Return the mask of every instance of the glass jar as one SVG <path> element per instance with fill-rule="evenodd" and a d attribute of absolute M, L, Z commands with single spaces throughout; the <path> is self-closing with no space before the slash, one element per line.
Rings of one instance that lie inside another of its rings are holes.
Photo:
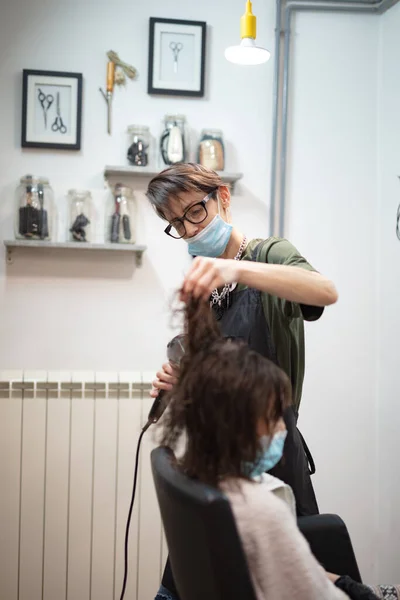
<path fill-rule="evenodd" d="M 160 138 L 160 153 L 164 165 L 170 165 L 181 162 L 187 162 L 189 159 L 189 139 L 187 123 L 185 115 L 165 115 L 163 125 L 164 128 Z"/>
<path fill-rule="evenodd" d="M 93 209 L 91 193 L 85 190 L 78 190 L 72 189 L 68 191 L 69 206 L 68 236 L 70 241 L 79 242 L 93 242 Z"/>
<path fill-rule="evenodd" d="M 144 167 L 148 166 L 149 160 L 150 132 L 147 126 L 132 125 L 128 127 L 128 133 L 130 137 L 130 145 L 127 152 L 127 157 L 130 164 L 134 166 Z"/>
<path fill-rule="evenodd" d="M 215 171 L 223 171 L 225 166 L 225 150 L 222 131 L 218 129 L 203 129 L 201 133 L 201 137 L 199 145 L 199 153 L 198 160 L 200 164 Z"/>
<path fill-rule="evenodd" d="M 106 212 L 106 233 L 105 238 L 108 243 L 127 243 L 134 244 L 136 240 L 136 202 L 131 188 L 124 186 L 121 184 L 117 184 L 112 188 Z"/>
<path fill-rule="evenodd" d="M 48 179 L 43 177 L 36 177 L 32 175 L 26 175 L 20 178 L 20 183 L 16 191 L 16 205 L 14 229 L 16 239 L 46 240 L 51 241 L 54 231 L 54 221 L 55 217 L 54 200 L 54 195 Z"/>

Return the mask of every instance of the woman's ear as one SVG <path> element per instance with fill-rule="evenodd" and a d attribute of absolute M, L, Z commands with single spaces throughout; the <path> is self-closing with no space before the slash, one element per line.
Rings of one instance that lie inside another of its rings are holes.
<path fill-rule="evenodd" d="M 263 418 L 259 418 L 257 422 L 256 431 L 259 438 L 263 436 L 271 434 L 270 433 L 270 429 L 265 419 Z"/>
<path fill-rule="evenodd" d="M 221 205 L 223 209 L 226 209 L 230 207 L 230 202 L 231 198 L 230 191 L 228 186 L 223 185 L 219 187 L 218 192 Z"/>
<path fill-rule="evenodd" d="M 226 222 L 231 223 L 231 219 L 230 204 L 231 197 L 229 188 L 224 185 L 219 187 L 218 192 L 218 198 L 220 215 Z"/>

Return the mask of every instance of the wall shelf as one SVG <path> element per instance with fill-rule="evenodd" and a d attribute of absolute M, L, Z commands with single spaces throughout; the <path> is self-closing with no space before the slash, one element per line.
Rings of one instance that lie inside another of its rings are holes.
<path fill-rule="evenodd" d="M 146 167 L 122 166 L 111 166 L 107 165 L 104 170 L 104 176 L 111 184 L 120 183 L 124 183 L 132 179 L 141 182 L 141 185 L 148 183 L 148 181 L 159 173 L 161 169 L 157 170 L 150 169 Z M 235 173 L 224 171 L 218 172 L 224 183 L 230 184 L 233 194 L 236 182 L 240 180 L 244 175 L 241 173 Z"/>
<path fill-rule="evenodd" d="M 83 251 L 97 251 L 126 252 L 135 254 L 136 264 L 139 268 L 141 266 L 143 253 L 147 247 L 144 245 L 107 243 L 103 244 L 71 242 L 50 242 L 38 240 L 5 240 L 4 244 L 6 247 L 6 257 L 8 265 L 13 263 L 12 255 L 15 250 L 19 248 L 28 248 L 33 250 L 38 249 L 52 249 L 70 251 L 68 250 Z"/>

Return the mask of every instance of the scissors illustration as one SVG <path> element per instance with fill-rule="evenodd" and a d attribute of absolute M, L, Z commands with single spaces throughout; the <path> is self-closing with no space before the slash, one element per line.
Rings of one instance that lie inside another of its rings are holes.
<path fill-rule="evenodd" d="M 67 127 L 65 126 L 60 113 L 60 94 L 61 93 L 57 92 L 57 115 L 51 127 L 52 131 L 55 132 L 59 131 L 61 134 L 65 134 L 67 130 Z"/>
<path fill-rule="evenodd" d="M 169 46 L 173 53 L 174 59 L 174 72 L 177 73 L 178 69 L 178 59 L 180 51 L 183 49 L 183 44 L 179 42 L 178 43 L 174 42 L 171 41 L 169 45 Z"/>
<path fill-rule="evenodd" d="M 48 95 L 44 94 L 42 90 L 38 87 L 38 99 L 42 107 L 44 118 L 45 127 L 47 130 L 47 113 L 52 104 L 54 100 L 54 99 L 53 95 L 49 94 Z"/>

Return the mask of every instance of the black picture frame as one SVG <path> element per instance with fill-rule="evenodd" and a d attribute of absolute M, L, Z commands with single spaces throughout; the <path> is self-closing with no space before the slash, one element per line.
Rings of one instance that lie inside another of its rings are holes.
<path fill-rule="evenodd" d="M 81 150 L 82 98 L 83 77 L 81 73 L 35 70 L 23 69 L 22 110 L 21 145 L 24 148 L 35 148 L 65 150 Z M 68 119 L 62 120 L 60 94 L 68 94 L 69 104 Z M 37 112 L 42 112 L 45 127 L 42 127 L 43 131 L 38 132 L 35 121 L 38 117 Z M 42 100 L 39 100 L 39 95 L 35 94 L 35 89 L 40 91 L 43 87 Z M 53 91 L 58 90 L 55 98 Z M 61 121 L 57 120 L 61 117 Z"/>
<path fill-rule="evenodd" d="M 148 94 L 196 97 L 204 97 L 205 77 L 206 43 L 207 26 L 206 22 L 200 21 L 178 20 L 151 17 L 149 21 L 149 52 L 148 75 Z M 157 43 L 156 32 L 156 27 L 163 24 L 169 26 L 175 26 L 178 33 L 183 31 L 188 28 L 198 28 L 201 38 L 199 42 L 200 55 L 198 67 L 199 71 L 198 76 L 198 84 L 194 90 L 192 86 L 184 88 L 181 81 L 180 87 L 166 86 L 168 87 L 157 85 L 156 79 L 155 64 L 156 53 L 155 48 Z"/>

